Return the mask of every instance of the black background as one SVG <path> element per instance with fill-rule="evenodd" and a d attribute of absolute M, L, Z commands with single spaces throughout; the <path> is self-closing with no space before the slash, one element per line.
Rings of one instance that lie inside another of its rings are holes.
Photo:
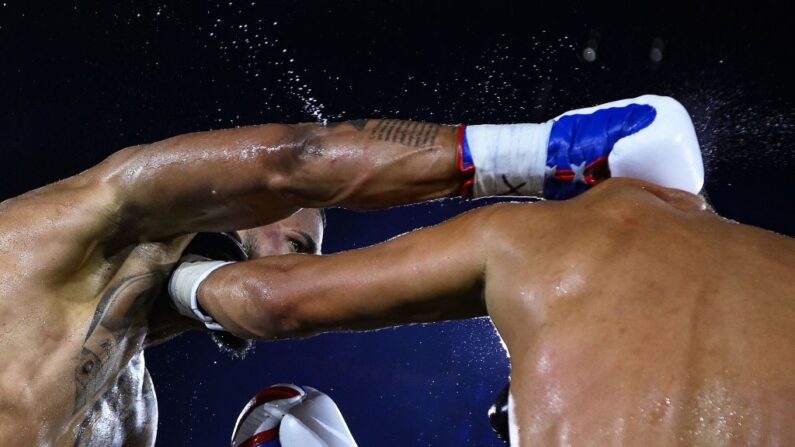
<path fill-rule="evenodd" d="M 647 93 L 673 95 L 692 112 L 707 167 L 706 194 L 725 217 L 795 236 L 793 186 L 793 23 L 783 6 L 774 8 L 755 1 L 737 5 L 715 2 L 684 5 L 656 2 L 555 2 L 245 1 L 31 2 L 0 0 L 0 152 L 2 197 L 9 197 L 86 169 L 121 147 L 149 142 L 186 132 L 260 123 L 386 117 L 456 123 L 543 121 L 569 109 Z M 489 431 L 484 412 L 508 375 L 508 361 L 488 320 L 480 320 L 359 334 L 326 335 L 309 340 L 262 344 L 246 360 L 234 360 L 216 350 L 202 334 L 186 335 L 147 354 L 161 405 L 159 445 L 225 445 L 238 411 L 254 392 L 271 383 L 289 381 L 316 386 L 335 397 L 361 445 L 500 445 Z M 331 210 L 324 251 L 331 252 L 370 244 L 485 203 L 453 200 L 368 214 Z M 597 59 L 589 64 L 580 56 L 586 40 L 598 34 Z M 664 41 L 663 60 L 656 65 L 648 55 L 654 38 Z"/>

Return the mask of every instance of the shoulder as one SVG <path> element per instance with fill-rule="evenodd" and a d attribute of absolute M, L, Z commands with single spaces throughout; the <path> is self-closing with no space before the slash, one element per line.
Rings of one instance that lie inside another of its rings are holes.
<path fill-rule="evenodd" d="M 114 226 L 117 221 L 114 194 L 111 188 L 97 182 L 86 181 L 82 178 L 71 178 L 35 190 L 5 201 L 0 204 L 0 229 L 9 248 L 14 248 L 18 242 L 30 249 L 37 248 L 41 244 L 48 245 L 61 242 L 70 245 L 74 243 L 88 243 L 99 240 L 113 232 Z"/>
<path fill-rule="evenodd" d="M 6 200 L 0 203 L 0 225 L 7 227 L 16 225 L 27 227 L 43 221 L 54 220 L 67 225 L 79 220 L 81 229 L 87 224 L 94 222 L 99 226 L 115 221 L 115 215 L 118 210 L 114 205 L 118 200 L 118 190 L 108 181 L 92 169 L 79 174 L 44 186 Z"/>
<path fill-rule="evenodd" d="M 526 237 L 530 234 L 544 229 L 555 222 L 562 211 L 559 202 L 539 201 L 535 202 L 510 202 L 490 205 L 477 210 L 480 214 L 479 219 L 482 223 L 484 231 L 491 238 L 499 238 Z"/>
<path fill-rule="evenodd" d="M 479 229 L 482 242 L 490 254 L 504 254 L 531 249 L 536 253 L 551 253 L 557 256 L 575 246 L 579 247 L 590 246 L 614 237 L 623 237 L 628 233 L 641 234 L 654 227 L 652 223 L 686 211 L 703 211 L 703 199 L 688 193 L 628 179 L 612 179 L 577 197 L 563 201 L 542 201 L 531 203 L 503 203 L 487 206 L 474 211 L 471 220 Z"/>
<path fill-rule="evenodd" d="M 118 234 L 118 200 L 113 187 L 90 173 L 84 173 L 34 190 L 0 203 L 0 238 L 3 248 L 0 257 L 14 260 L 6 264 L 7 271 L 14 266 L 27 270 L 36 277 L 36 271 L 53 279 L 61 273 L 73 272 L 75 267 L 82 265 L 96 250 Z M 20 253 L 26 253 L 24 260 L 19 257 Z"/>
<path fill-rule="evenodd" d="M 666 187 L 636 179 L 626 178 L 612 178 L 598 185 L 577 199 L 590 204 L 601 204 L 603 208 L 610 208 L 628 211 L 635 211 L 664 206 L 668 208 L 675 208 L 681 211 L 698 212 L 707 211 L 706 201 L 703 196 L 678 189 Z"/>
<path fill-rule="evenodd" d="M 611 179 L 577 197 L 563 201 L 507 202 L 484 206 L 460 216 L 471 225 L 475 225 L 491 237 L 520 237 L 526 239 L 535 234 L 540 235 L 554 234 L 572 229 L 592 227 L 601 222 L 625 219 L 635 214 L 648 213 L 651 208 L 669 205 L 679 208 L 682 203 L 694 209 L 703 209 L 703 199 L 688 193 L 630 179 Z"/>

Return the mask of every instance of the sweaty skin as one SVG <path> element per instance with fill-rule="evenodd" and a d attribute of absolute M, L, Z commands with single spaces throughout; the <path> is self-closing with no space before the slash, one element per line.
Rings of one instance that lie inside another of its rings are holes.
<path fill-rule="evenodd" d="M 355 208 L 382 207 L 454 195 L 464 180 L 455 165 L 457 128 L 425 123 L 371 120 L 323 125 L 268 125 L 184 135 L 148 145 L 126 148 L 81 174 L 0 203 L 0 446 L 153 445 L 158 420 L 153 386 L 144 366 L 143 348 L 196 325 L 172 311 L 163 295 L 165 281 L 196 231 L 227 231 L 258 227 L 285 219 L 275 226 L 251 231 L 263 255 L 310 250 L 306 234 L 320 243 L 319 217 L 286 219 L 303 207 L 343 206 Z"/>
<path fill-rule="evenodd" d="M 612 179 L 571 201 L 499 205 L 482 208 L 435 227 L 417 231 L 373 247 L 327 256 L 294 255 L 266 258 L 228 266 L 213 273 L 199 289 L 200 302 L 223 325 L 239 335 L 270 339 L 303 336 L 325 331 L 374 328 L 403 323 L 433 321 L 489 315 L 506 344 L 512 362 L 510 410 L 513 446 L 553 445 L 640 446 L 795 445 L 795 240 L 727 220 L 707 210 L 699 197 L 637 181 Z M 258 315 L 254 325 L 242 310 Z"/>

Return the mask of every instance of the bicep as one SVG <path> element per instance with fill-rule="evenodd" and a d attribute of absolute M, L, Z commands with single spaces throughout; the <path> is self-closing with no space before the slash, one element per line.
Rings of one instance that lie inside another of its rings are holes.
<path fill-rule="evenodd" d="M 406 234 L 372 247 L 326 256 L 291 255 L 264 258 L 222 269 L 208 279 L 200 292 L 201 303 L 220 323 L 234 332 L 260 338 L 275 338 L 307 335 L 330 330 L 362 330 L 402 324 L 468 318 L 487 315 L 483 297 L 485 250 L 482 230 L 488 211 L 484 209 L 466 214 L 440 225 Z"/>

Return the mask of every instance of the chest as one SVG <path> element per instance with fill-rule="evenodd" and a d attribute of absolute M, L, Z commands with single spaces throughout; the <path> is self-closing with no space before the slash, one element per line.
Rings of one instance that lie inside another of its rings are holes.
<path fill-rule="evenodd" d="M 74 441 L 68 444 L 75 446 L 93 446 L 97 445 L 112 446 L 128 445 L 133 446 L 149 446 L 154 444 L 158 416 L 156 399 L 151 379 L 144 365 L 143 353 L 140 353 L 132 358 L 128 366 L 113 385 L 98 399 L 84 415 L 81 422 L 72 429 L 71 433 L 74 437 Z"/>

